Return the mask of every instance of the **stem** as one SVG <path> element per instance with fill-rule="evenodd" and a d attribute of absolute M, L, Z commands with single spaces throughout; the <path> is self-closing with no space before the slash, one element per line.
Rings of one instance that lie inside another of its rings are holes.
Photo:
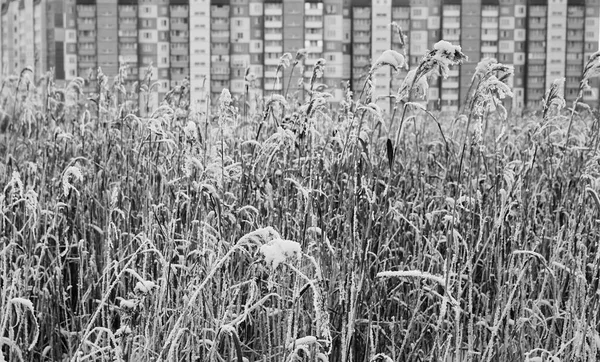
<path fill-rule="evenodd" d="M 294 69 L 297 64 L 295 61 L 292 66 L 288 80 L 288 84 L 286 88 L 286 90 L 284 94 L 284 98 L 288 99 L 287 98 L 287 97 L 293 74 Z"/>
<path fill-rule="evenodd" d="M 571 130 L 574 117 L 575 110 L 578 102 L 579 100 L 582 96 L 582 90 L 581 87 L 578 95 L 576 99 L 574 100 L 573 105 L 571 112 L 565 140 L 564 149 L 566 150 L 569 140 Z"/>

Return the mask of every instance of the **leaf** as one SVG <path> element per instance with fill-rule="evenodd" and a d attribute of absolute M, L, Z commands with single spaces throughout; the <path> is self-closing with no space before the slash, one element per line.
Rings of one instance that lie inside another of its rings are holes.
<path fill-rule="evenodd" d="M 394 159 L 394 151 L 392 141 L 388 138 L 386 142 L 387 156 L 390 170 L 391 170 L 393 165 Z"/>

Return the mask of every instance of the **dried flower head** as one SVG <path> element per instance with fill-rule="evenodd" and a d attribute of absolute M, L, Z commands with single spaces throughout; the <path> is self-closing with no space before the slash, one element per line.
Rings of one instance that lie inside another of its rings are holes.
<path fill-rule="evenodd" d="M 282 67 L 285 68 L 289 67 L 292 59 L 292 55 L 289 53 L 285 53 L 280 57 L 279 61 L 278 68 Z"/>
<path fill-rule="evenodd" d="M 513 94 L 509 86 L 505 83 L 499 80 L 495 75 L 491 74 L 480 83 L 475 95 L 473 113 L 477 115 L 482 116 L 487 111 L 492 111 L 502 106 L 501 100 L 507 97 L 513 97 Z"/>
<path fill-rule="evenodd" d="M 300 48 L 296 53 L 296 55 L 293 64 L 295 66 L 299 63 L 305 58 L 307 54 L 307 50 L 303 48 Z"/>
<path fill-rule="evenodd" d="M 74 180 L 81 182 L 83 181 L 83 175 L 80 169 L 76 166 L 70 166 L 64 171 L 62 179 L 63 194 L 66 198 L 69 194 L 69 191 L 72 190 L 79 194 L 78 190 L 71 184 L 71 181 Z"/>
<path fill-rule="evenodd" d="M 379 57 L 372 66 L 371 71 L 372 72 L 381 67 L 386 65 L 391 67 L 394 71 L 398 71 L 405 66 L 405 60 L 404 56 L 397 52 L 393 50 L 385 50 Z"/>
<path fill-rule="evenodd" d="M 417 69 L 413 69 L 408 72 L 403 81 L 398 91 L 397 98 L 397 102 L 408 100 L 410 95 L 414 95 L 418 98 L 425 99 L 429 88 L 428 83 L 426 77 L 421 77 L 415 81 L 415 78 L 417 73 Z"/>
<path fill-rule="evenodd" d="M 600 76 L 600 51 L 598 51 L 590 56 L 590 57 L 584 68 L 583 74 L 582 75 L 582 79 L 580 83 L 580 97 L 582 91 L 591 88 L 589 85 L 589 80 Z"/>
<path fill-rule="evenodd" d="M 473 74 L 472 80 L 476 79 L 477 77 L 481 78 L 484 76 L 489 72 L 493 65 L 497 64 L 497 60 L 495 58 L 485 57 L 477 64 L 474 75 Z"/>
<path fill-rule="evenodd" d="M 566 104 L 564 97 L 564 84 L 565 78 L 561 78 L 553 81 L 553 82 L 543 98 L 543 119 L 547 118 L 549 111 L 554 105 L 558 111 L 566 106 Z"/>
<path fill-rule="evenodd" d="M 406 54 L 406 36 L 403 32 L 401 27 L 395 22 L 393 22 L 389 25 L 391 26 L 393 30 L 395 30 L 398 35 L 399 40 L 401 49 L 403 50 L 404 54 Z"/>
<path fill-rule="evenodd" d="M 409 72 L 405 78 L 398 92 L 397 101 L 402 100 L 410 96 L 416 85 L 421 92 L 426 93 L 428 86 L 426 78 L 436 69 L 443 78 L 447 78 L 450 66 L 459 65 L 468 59 L 466 55 L 462 52 L 461 47 L 457 45 L 453 45 L 446 41 L 442 40 L 434 45 L 434 49 L 428 52 L 421 60 L 414 73 Z"/>
<path fill-rule="evenodd" d="M 4 189 L 4 193 L 7 197 L 7 202 L 15 202 L 23 198 L 23 193 L 24 189 L 23 184 L 20 177 L 20 173 L 17 171 L 13 171 L 12 176 L 10 180 Z"/>
<path fill-rule="evenodd" d="M 227 88 L 224 88 L 221 93 L 221 94 L 219 98 L 219 105 L 220 109 L 224 109 L 230 106 L 232 102 L 232 98 L 231 94 Z"/>

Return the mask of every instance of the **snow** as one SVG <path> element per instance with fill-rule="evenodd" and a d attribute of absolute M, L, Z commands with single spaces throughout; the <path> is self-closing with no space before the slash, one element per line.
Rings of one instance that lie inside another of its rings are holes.
<path fill-rule="evenodd" d="M 445 284 L 444 278 L 440 276 L 417 270 L 411 270 L 407 271 L 389 271 L 379 272 L 376 277 L 417 277 L 434 281 L 441 285 Z"/>
<path fill-rule="evenodd" d="M 458 45 L 453 45 L 449 42 L 444 40 L 441 40 L 434 45 L 434 49 L 437 50 L 444 51 L 449 53 L 453 53 L 456 51 L 461 51 L 461 47 Z"/>
<path fill-rule="evenodd" d="M 33 304 L 29 299 L 21 298 L 14 298 L 9 301 L 13 304 L 19 304 L 25 307 L 33 312 L 34 309 Z"/>
<path fill-rule="evenodd" d="M 138 281 L 135 286 L 134 289 L 135 292 L 146 294 L 148 293 L 156 287 L 155 283 L 151 281 Z"/>
<path fill-rule="evenodd" d="M 305 336 L 307 337 L 303 337 L 296 339 L 294 344 L 297 346 L 304 345 L 311 345 L 316 343 L 317 342 L 317 338 L 314 336 Z"/>
<path fill-rule="evenodd" d="M 260 251 L 264 256 L 267 263 L 272 265 L 274 269 L 278 267 L 278 265 L 286 260 L 286 259 L 295 257 L 296 259 L 300 259 L 301 251 L 300 244 L 294 241 L 281 239 L 277 238 L 272 240 L 266 244 L 260 247 Z"/>
<path fill-rule="evenodd" d="M 231 104 L 232 100 L 232 98 L 231 94 L 227 88 L 224 88 L 221 93 L 219 100 L 220 107 L 227 107 Z"/>
<path fill-rule="evenodd" d="M 402 68 L 405 64 L 405 60 L 404 56 L 397 52 L 393 50 L 385 50 L 379 57 L 375 62 L 374 67 L 384 65 L 388 65 L 395 70 Z"/>
<path fill-rule="evenodd" d="M 122 309 L 126 309 L 130 310 L 135 308 L 136 303 L 135 300 L 130 300 L 132 299 L 126 300 L 127 299 L 122 299 L 120 302 L 120 308 Z M 137 285 L 136 286 L 137 288 Z"/>

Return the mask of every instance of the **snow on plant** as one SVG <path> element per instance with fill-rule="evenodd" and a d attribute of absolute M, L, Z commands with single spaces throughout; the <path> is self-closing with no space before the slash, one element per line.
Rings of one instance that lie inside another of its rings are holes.
<path fill-rule="evenodd" d="M 496 59 L 494 58 L 489 57 L 485 57 L 479 62 L 478 63 L 475 70 L 475 73 L 473 74 L 472 81 L 476 80 L 477 78 L 481 78 L 485 76 L 486 74 L 490 72 L 492 66 L 498 63 Z"/>
<path fill-rule="evenodd" d="M 395 30 L 398 35 L 400 46 L 405 56 L 406 54 L 406 44 L 407 36 L 403 33 L 402 29 L 396 22 L 392 22 L 390 25 L 394 31 Z"/>
<path fill-rule="evenodd" d="M 324 71 L 324 67 L 326 63 L 325 59 L 321 58 L 320 58 L 315 62 L 310 82 L 310 88 L 312 92 L 316 79 L 319 79 L 323 77 Z"/>
<path fill-rule="evenodd" d="M 29 299 L 17 297 L 18 298 L 13 298 L 8 301 L 8 305 L 13 307 L 16 319 L 11 325 L 11 327 L 18 331 L 28 331 L 27 323 L 24 317 L 27 310 L 31 317 L 33 323 L 34 331 L 32 338 L 27 350 L 31 351 L 35 346 L 38 340 L 40 329 L 38 321 L 35 315 L 35 310 L 33 304 Z M 10 307 L 5 310 L 1 320 L 0 331 L 4 332 L 11 318 Z M 10 342 L 10 339 L 0 338 L 0 351 L 4 343 Z M 13 333 L 10 333 L 11 338 L 15 338 Z"/>
<path fill-rule="evenodd" d="M 459 65 L 468 59 L 462 51 L 461 47 L 457 45 L 453 45 L 446 41 L 442 40 L 434 45 L 434 49 L 426 53 L 419 63 L 413 73 L 409 72 L 403 81 L 399 89 L 397 99 L 398 102 L 409 98 L 415 86 L 420 94 L 425 94 L 428 87 L 426 78 L 437 70 L 441 76 L 445 79 L 447 78 L 450 66 Z"/>
<path fill-rule="evenodd" d="M 408 72 L 405 77 L 398 91 L 397 100 L 408 100 L 409 96 L 409 92 L 418 98 L 424 99 L 427 97 L 429 86 L 427 80 L 427 78 L 422 76 L 417 78 L 417 69 L 413 69 Z"/>
<path fill-rule="evenodd" d="M 555 109 L 558 111 L 567 106 L 564 97 L 564 84 L 565 78 L 560 78 L 554 80 L 549 88 L 545 94 L 542 102 L 543 106 L 543 120 L 547 119 L 548 113 L 553 106 L 557 108 Z"/>
<path fill-rule="evenodd" d="M 83 182 L 83 175 L 79 167 L 75 166 L 69 166 L 64 172 L 62 178 L 62 184 L 63 194 L 66 198 L 69 194 L 70 190 L 72 190 L 79 195 L 79 191 L 72 185 L 71 181 L 74 180 L 81 182 Z"/>
<path fill-rule="evenodd" d="M 392 358 L 383 353 L 381 353 L 374 355 L 370 360 L 370 362 L 394 362 Z"/>
<path fill-rule="evenodd" d="M 311 358 L 312 354 L 310 351 L 310 347 L 314 345 L 318 345 L 317 337 L 311 336 L 307 336 L 299 338 L 288 344 L 288 349 L 293 351 L 288 359 L 289 362 L 296 361 L 301 361 L 303 360 L 299 352 L 302 351 L 309 361 Z"/>
<path fill-rule="evenodd" d="M 21 179 L 19 171 L 13 171 L 12 175 L 10 180 L 5 187 L 3 193 L 8 196 L 9 199 L 6 201 L 13 203 L 23 198 L 23 189 L 24 191 L 23 183 Z"/>
<path fill-rule="evenodd" d="M 591 55 L 584 68 L 580 85 L 580 93 L 579 98 L 583 90 L 590 89 L 589 80 L 600 76 L 600 51 L 599 51 Z"/>
<path fill-rule="evenodd" d="M 135 283 L 134 292 L 137 293 L 143 294 L 147 294 L 158 287 L 157 286 L 154 282 L 145 280 L 142 280 Z"/>
<path fill-rule="evenodd" d="M 294 259 L 299 260 L 301 256 L 301 251 L 300 244 L 294 241 L 277 238 L 270 241 L 266 244 L 260 247 L 260 252 L 264 257 L 266 262 L 275 269 L 283 262 Z"/>
<path fill-rule="evenodd" d="M 373 64 L 371 70 L 374 71 L 383 66 L 387 66 L 391 67 L 394 71 L 398 71 L 405 66 L 405 57 L 401 54 L 393 50 L 385 50 L 377 59 Z"/>
<path fill-rule="evenodd" d="M 299 63 L 305 58 L 307 54 L 307 50 L 304 48 L 300 48 L 296 53 L 295 60 L 294 58 L 293 66 L 295 66 Z"/>
<path fill-rule="evenodd" d="M 38 194 L 32 189 L 31 189 L 26 192 L 24 196 L 26 209 L 28 214 L 35 217 L 37 215 L 38 203 Z"/>

